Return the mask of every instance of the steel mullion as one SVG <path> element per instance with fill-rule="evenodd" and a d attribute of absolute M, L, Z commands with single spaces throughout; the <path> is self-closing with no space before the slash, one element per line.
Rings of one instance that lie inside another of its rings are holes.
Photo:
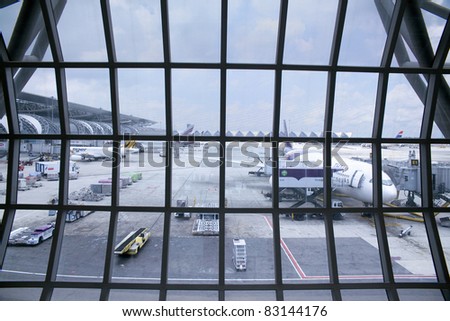
<path fill-rule="evenodd" d="M 112 186 L 110 220 L 109 221 L 108 235 L 102 284 L 103 284 L 100 296 L 100 300 L 108 300 L 110 291 L 109 285 L 112 279 L 112 271 L 114 243 L 116 235 L 118 218 L 119 214 L 118 210 L 119 202 L 119 194 L 120 164 L 121 160 L 120 149 L 120 139 L 113 139 L 113 153 L 112 180 L 114 183 Z M 109 0 L 101 0 L 100 4 L 101 6 L 102 18 L 108 61 L 110 84 L 111 107 L 113 135 L 116 137 L 120 136 L 120 112 L 118 92 L 118 80 L 117 69 L 115 68 L 116 56 L 112 24 L 111 10 Z"/>
<path fill-rule="evenodd" d="M 225 162 L 226 158 L 225 152 L 226 148 L 226 142 L 225 138 L 226 134 L 226 106 L 227 84 L 227 69 L 226 65 L 227 57 L 227 39 L 228 35 L 227 31 L 228 27 L 228 0 L 223 0 L 221 3 L 221 34 L 220 63 L 220 119 L 219 138 L 220 150 L 219 183 L 219 282 L 218 301 L 224 301 L 226 295 L 224 290 L 225 286 L 225 225 L 226 215 L 225 211 L 226 205 L 226 195 L 225 191 L 226 181 L 226 166 Z"/>
<path fill-rule="evenodd" d="M 280 223 L 279 219 L 280 215 L 279 206 L 279 179 L 278 170 L 279 166 L 278 151 L 280 121 L 281 101 L 282 76 L 283 70 L 282 66 L 285 42 L 288 4 L 288 0 L 281 0 L 280 3 L 277 41 L 276 54 L 275 82 L 274 85 L 274 106 L 273 115 L 272 136 L 273 140 L 272 147 L 272 158 L 273 162 L 272 171 L 272 205 L 273 211 L 272 215 L 273 229 L 274 267 L 276 290 L 276 299 L 279 301 L 283 301 L 284 297 L 282 286 L 283 285 L 281 255 L 281 246 Z"/>
<path fill-rule="evenodd" d="M 0 235 L 0 270 L 3 266 L 9 237 L 14 221 L 16 210 L 9 205 L 17 204 L 18 180 L 18 166 L 20 155 L 20 139 L 12 139 L 7 134 L 8 144 L 8 154 L 7 181 L 5 203 L 5 209 L 0 230 L 3 234 Z M 19 126 L 18 115 L 16 110 L 13 71 L 11 67 L 5 67 L 0 69 L 0 73 L 3 97 L 5 108 L 5 113 L 8 123 L 8 132 L 14 134 L 19 132 Z M 0 32 L 0 61 L 2 64 L 6 61 L 10 61 L 3 36 Z"/>
<path fill-rule="evenodd" d="M 170 231 L 171 209 L 172 163 L 172 148 L 171 150 L 173 136 L 172 115 L 171 68 L 170 61 L 171 63 L 170 41 L 169 22 L 168 5 L 166 0 L 160 0 L 161 10 L 161 16 L 164 60 L 165 82 L 166 121 L 166 135 L 167 139 L 166 144 L 166 164 L 165 187 L 165 212 L 164 221 L 163 244 L 161 270 L 161 285 L 159 299 L 164 302 L 167 298 L 168 268 L 169 260 Z"/>
<path fill-rule="evenodd" d="M 374 219 L 375 227 L 384 283 L 390 285 L 394 284 L 394 276 L 385 223 L 383 214 L 382 179 L 382 163 L 381 140 L 384 121 L 386 99 L 389 76 L 389 73 L 380 73 L 378 81 L 374 120 L 372 137 L 376 138 L 376 142 L 372 147 L 372 174 L 374 178 L 372 188 L 372 194 L 374 205 L 377 211 L 372 214 Z M 390 22 L 386 19 L 382 19 L 387 35 L 386 42 L 381 62 L 381 66 L 387 70 L 391 64 L 396 46 L 404 12 L 406 5 L 406 1 L 398 1 L 395 5 Z M 386 289 L 386 293 L 389 300 L 399 301 L 397 290 L 389 286 Z M 384 10 L 380 5 L 377 10 Z M 374 4 L 379 5 L 378 0 Z"/>
<path fill-rule="evenodd" d="M 329 63 L 330 67 L 328 74 L 328 81 L 326 97 L 326 102 L 324 122 L 324 135 L 325 141 L 323 159 L 324 177 L 323 184 L 324 194 L 324 221 L 326 236 L 327 249 L 329 272 L 330 276 L 331 290 L 333 300 L 342 300 L 341 294 L 338 287 L 339 281 L 335 238 L 334 234 L 331 207 L 331 179 L 332 175 L 331 166 L 331 151 L 333 114 L 335 97 L 336 79 L 337 73 L 336 68 L 338 61 L 344 26 L 348 1 L 346 0 L 340 0 L 338 7 Z"/>
<path fill-rule="evenodd" d="M 53 293 L 53 288 L 52 283 L 56 280 L 62 245 L 64 235 L 65 219 L 64 220 L 66 211 L 59 206 L 68 204 L 68 170 L 70 154 L 70 147 L 67 140 L 61 140 L 61 146 L 60 163 L 64 164 L 60 168 L 60 178 L 58 182 L 59 186 L 58 193 L 58 202 L 56 224 L 53 236 L 53 240 L 51 246 L 44 288 L 41 295 L 41 300 L 50 300 Z M 47 0 L 41 0 L 40 2 L 45 28 L 55 64 L 63 60 L 62 51 L 56 27 L 57 23 L 54 15 L 54 11 L 51 1 Z M 68 106 L 67 99 L 66 80 L 64 70 L 55 67 L 55 78 L 58 96 L 58 108 L 60 115 L 60 132 L 63 136 L 69 127 L 66 111 Z"/>

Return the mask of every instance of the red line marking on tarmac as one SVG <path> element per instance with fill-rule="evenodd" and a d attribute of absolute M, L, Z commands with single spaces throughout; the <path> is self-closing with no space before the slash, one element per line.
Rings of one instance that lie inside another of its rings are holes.
<path fill-rule="evenodd" d="M 280 243 L 284 251 L 294 268 L 301 279 L 307 278 L 306 274 L 304 272 L 292 253 L 287 246 L 282 238 L 280 236 Z M 273 231 L 273 227 L 272 224 L 266 216 L 264 216 L 264 218 L 272 231 Z"/>
<path fill-rule="evenodd" d="M 326 275 L 321 276 L 317 275 L 318 276 L 307 276 L 282 238 L 280 236 L 280 244 L 284 251 L 297 273 L 300 279 L 305 279 L 309 280 L 316 279 L 329 279 L 329 276 L 324 276 Z M 383 275 L 339 275 L 339 279 L 383 279 Z M 399 279 L 436 279 L 436 275 L 417 275 L 411 274 L 413 275 L 394 275 L 394 278 Z M 265 216 L 263 216 L 270 229 L 273 231 L 273 226 L 271 221 Z"/>

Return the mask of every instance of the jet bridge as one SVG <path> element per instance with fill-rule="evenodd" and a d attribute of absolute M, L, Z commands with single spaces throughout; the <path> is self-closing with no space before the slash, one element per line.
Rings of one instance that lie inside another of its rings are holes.
<path fill-rule="evenodd" d="M 422 192 L 422 189 L 420 177 L 420 163 L 416 156 L 415 151 L 410 151 L 408 159 L 403 161 L 397 161 L 383 160 L 383 169 L 390 177 L 396 186 L 398 191 L 406 191 L 408 194 L 406 204 L 408 206 L 415 206 L 414 197 L 416 195 L 420 196 Z M 450 164 L 446 163 L 432 163 L 432 174 L 431 181 L 434 198 L 436 205 L 450 201 Z"/>

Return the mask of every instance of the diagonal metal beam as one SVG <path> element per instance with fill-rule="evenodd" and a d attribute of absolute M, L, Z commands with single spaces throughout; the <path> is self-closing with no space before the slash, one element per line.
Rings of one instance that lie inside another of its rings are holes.
<path fill-rule="evenodd" d="M 337 66 L 340 50 L 347 8 L 348 0 L 341 0 L 339 3 L 337 13 L 329 64 L 330 64 L 330 69 L 328 76 L 324 125 L 324 133 L 325 139 L 323 159 L 324 173 L 324 192 L 323 194 L 325 207 L 323 215 L 326 235 L 328 262 L 332 296 L 333 300 L 342 300 L 341 292 L 338 287 L 339 281 L 336 247 L 333 225 L 331 207 L 331 179 L 332 175 L 331 168 L 331 150 L 333 114 L 334 109 L 336 82 L 337 70 Z"/>

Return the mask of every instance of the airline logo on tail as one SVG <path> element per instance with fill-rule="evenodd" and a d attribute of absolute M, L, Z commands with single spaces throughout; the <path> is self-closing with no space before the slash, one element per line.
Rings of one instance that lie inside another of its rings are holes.
<path fill-rule="evenodd" d="M 136 141 L 132 140 L 128 140 L 130 141 L 126 141 L 124 145 L 124 147 L 128 149 L 133 148 L 136 146 Z"/>
<path fill-rule="evenodd" d="M 397 135 L 396 134 L 395 138 L 402 138 L 404 132 L 403 131 L 402 129 L 401 131 L 399 131 Z"/>

